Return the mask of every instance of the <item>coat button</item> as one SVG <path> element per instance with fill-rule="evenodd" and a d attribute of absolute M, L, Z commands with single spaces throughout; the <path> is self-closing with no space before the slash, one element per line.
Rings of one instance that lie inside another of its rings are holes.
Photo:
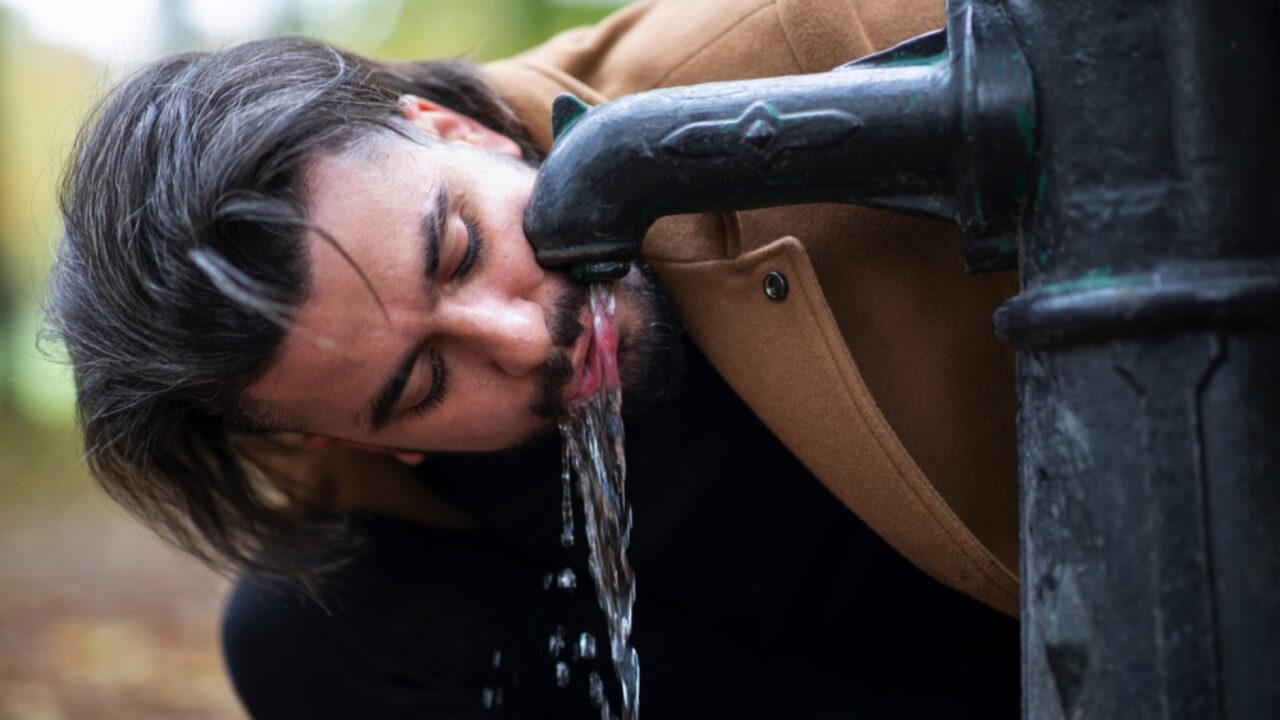
<path fill-rule="evenodd" d="M 788 292 L 788 283 L 786 277 L 782 273 L 775 271 L 771 271 L 765 275 L 763 286 L 766 297 L 775 302 L 779 302 L 785 298 Z"/>

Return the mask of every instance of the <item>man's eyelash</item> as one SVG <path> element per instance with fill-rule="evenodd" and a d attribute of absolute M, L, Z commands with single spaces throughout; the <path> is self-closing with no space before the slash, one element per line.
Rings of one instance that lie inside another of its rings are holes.
<path fill-rule="evenodd" d="M 453 274 L 453 279 L 460 279 L 466 277 L 474 268 L 482 258 L 482 253 L 484 245 L 484 239 L 477 218 L 472 214 L 465 211 L 459 214 L 467 231 L 467 247 L 463 257 Z"/>
<path fill-rule="evenodd" d="M 464 211 L 459 214 L 466 228 L 467 238 L 467 246 L 463 257 L 454 271 L 451 279 L 455 280 L 465 278 L 480 261 L 484 243 L 478 220 L 473 214 Z M 433 350 L 430 357 L 432 370 L 432 385 L 424 399 L 409 409 L 419 415 L 430 409 L 440 405 L 447 393 L 449 377 L 448 368 L 441 356 Z"/>
<path fill-rule="evenodd" d="M 428 410 L 438 406 L 443 400 L 447 392 L 449 379 L 448 369 L 440 355 L 433 350 L 430 357 L 432 369 L 432 384 L 424 400 L 409 409 L 416 414 L 423 414 Z"/>

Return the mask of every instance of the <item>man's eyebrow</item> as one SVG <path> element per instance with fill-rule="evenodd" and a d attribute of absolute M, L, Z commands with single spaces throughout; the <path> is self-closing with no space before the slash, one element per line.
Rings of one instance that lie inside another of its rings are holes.
<path fill-rule="evenodd" d="M 373 432 L 379 431 L 387 425 L 390 420 L 392 411 L 399 400 L 410 376 L 415 362 L 421 351 L 421 346 L 415 346 L 397 366 L 392 375 L 380 389 L 370 404 L 369 417 L 369 429 Z"/>
<path fill-rule="evenodd" d="M 420 221 L 421 237 L 425 262 L 425 279 L 429 291 L 434 284 L 440 260 L 440 253 L 447 216 L 449 199 L 446 186 L 442 182 L 438 187 L 432 204 L 426 208 Z M 421 347 L 415 346 L 402 360 L 388 379 L 378 391 L 369 407 L 369 427 L 372 432 L 378 432 L 389 423 L 391 413 L 403 392 L 412 371 L 413 365 L 421 352 Z"/>
<path fill-rule="evenodd" d="M 437 190 L 433 204 L 426 209 L 421 220 L 422 238 L 424 249 L 426 282 L 429 290 L 433 287 L 438 270 L 445 226 L 447 221 L 449 197 L 446 187 L 442 181 Z"/>

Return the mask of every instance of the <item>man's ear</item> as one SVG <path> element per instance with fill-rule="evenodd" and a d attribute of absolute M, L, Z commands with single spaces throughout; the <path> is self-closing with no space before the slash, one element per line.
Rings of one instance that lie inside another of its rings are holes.
<path fill-rule="evenodd" d="M 402 116 L 408 121 L 429 133 L 447 140 L 482 147 L 518 158 L 522 154 L 518 145 L 511 139 L 491 129 L 468 116 L 421 97 L 405 94 L 398 99 L 398 107 Z"/>
<path fill-rule="evenodd" d="M 344 447 L 377 454 L 387 454 L 408 465 L 418 465 L 425 459 L 425 453 L 413 451 L 400 450 L 380 445 L 338 439 L 325 436 L 307 433 L 303 435 L 303 446 L 309 450 L 317 450 L 330 447 Z"/>

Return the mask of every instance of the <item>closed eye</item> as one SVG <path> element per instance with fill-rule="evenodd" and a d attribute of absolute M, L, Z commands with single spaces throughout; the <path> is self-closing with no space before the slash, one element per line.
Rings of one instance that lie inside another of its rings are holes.
<path fill-rule="evenodd" d="M 479 223 L 474 215 L 466 211 L 459 213 L 467 233 L 467 244 L 462 258 L 450 277 L 450 281 L 465 279 L 482 261 L 484 242 Z M 430 354 L 432 384 L 423 400 L 410 408 L 411 412 L 420 415 L 432 408 L 439 406 L 445 398 L 448 389 L 449 373 L 448 367 L 443 358 L 437 351 L 431 349 Z"/>
<path fill-rule="evenodd" d="M 410 408 L 410 411 L 420 415 L 432 408 L 439 406 L 445 398 L 448 389 L 449 379 L 448 368 L 443 359 L 436 351 L 432 350 L 430 354 L 432 380 L 430 389 L 423 400 Z"/>
<path fill-rule="evenodd" d="M 484 244 L 484 238 L 477 218 L 469 212 L 463 212 L 460 216 L 466 229 L 467 237 L 467 246 L 463 257 L 454 271 L 451 280 L 459 280 L 465 278 L 482 259 Z"/>

